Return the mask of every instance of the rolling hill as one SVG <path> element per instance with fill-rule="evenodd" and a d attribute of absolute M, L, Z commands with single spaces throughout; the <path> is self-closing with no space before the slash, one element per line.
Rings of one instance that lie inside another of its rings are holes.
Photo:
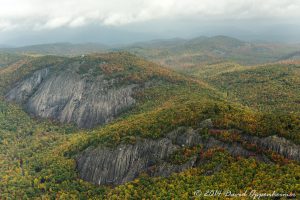
<path fill-rule="evenodd" d="M 0 53 L 0 68 L 14 63 L 23 59 L 24 58 L 26 57 L 18 54 L 7 53 L 1 52 Z"/>
<path fill-rule="evenodd" d="M 207 37 L 202 36 L 190 39 L 175 38 L 171 39 L 161 39 L 146 42 L 142 42 L 126 45 L 117 45 L 111 46 L 95 43 L 85 43 L 81 44 L 63 43 L 43 44 L 12 48 L 0 48 L 0 52 L 6 53 L 36 56 L 46 55 L 67 56 L 81 56 L 82 54 L 97 53 L 102 53 L 116 51 L 126 51 L 173 69 L 181 69 L 201 64 L 214 64 L 224 62 L 235 62 L 242 65 L 253 65 L 289 59 L 298 59 L 300 47 L 299 44 L 267 43 L 261 42 L 248 42 L 225 36 L 219 35 L 221 36 Z"/>
<path fill-rule="evenodd" d="M 41 44 L 28 46 L 12 48 L 0 48 L 0 52 L 4 52 L 21 54 L 28 55 L 33 55 L 37 56 L 42 55 L 57 55 L 72 56 L 76 56 L 84 54 L 93 53 L 98 53 L 105 52 L 107 51 L 109 47 L 105 45 L 102 44 L 92 43 L 76 44 L 66 43 L 55 43 L 51 44 Z"/>
<path fill-rule="evenodd" d="M 182 69 L 195 66 L 196 65 L 215 64 L 225 62 L 235 62 L 244 65 L 253 65 L 277 61 L 298 53 L 300 47 L 297 45 L 262 43 L 249 42 L 241 41 L 237 39 L 224 36 L 216 36 L 214 37 L 200 37 L 188 40 L 181 40 L 177 39 L 159 42 L 157 41 L 146 43 L 139 43 L 125 48 L 127 51 L 174 69 Z"/>
<path fill-rule="evenodd" d="M 271 63 L 269 64 L 253 66 L 243 66 L 233 63 L 223 63 L 192 68 L 187 73 L 191 74 L 200 79 L 205 81 L 224 92 L 225 96 L 232 101 L 238 101 L 246 105 L 256 109 L 272 112 L 285 113 L 293 113 L 298 114 L 300 110 L 299 102 L 300 98 L 300 78 L 299 80 L 300 67 L 298 62 L 287 61 L 285 62 Z"/>

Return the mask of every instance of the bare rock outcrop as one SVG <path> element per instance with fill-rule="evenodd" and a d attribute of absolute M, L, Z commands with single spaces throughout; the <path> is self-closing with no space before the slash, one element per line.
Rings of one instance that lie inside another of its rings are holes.
<path fill-rule="evenodd" d="M 244 134 L 243 139 L 252 143 L 258 146 L 268 150 L 271 150 L 289 159 L 295 160 L 300 162 L 300 146 L 295 144 L 292 142 L 284 138 L 276 136 L 277 135 L 269 136 L 264 138 L 254 137 L 250 137 L 245 135 Z"/>
<path fill-rule="evenodd" d="M 108 78 L 102 74 L 96 76 L 92 74 L 80 74 L 76 68 L 80 67 L 75 64 L 72 66 L 67 66 L 66 69 L 59 70 L 49 67 L 37 71 L 16 84 L 6 95 L 6 99 L 10 101 L 14 101 L 22 104 L 26 111 L 35 116 L 43 118 L 47 118 L 59 121 L 65 123 L 74 123 L 83 128 L 90 128 L 96 125 L 107 123 L 116 117 L 122 112 L 135 104 L 135 100 L 132 96 L 138 85 L 134 84 L 118 85 L 118 79 Z"/>
<path fill-rule="evenodd" d="M 76 156 L 77 168 L 81 179 L 100 185 L 105 184 L 112 184 L 116 185 L 125 183 L 134 179 L 142 172 L 147 172 L 153 176 L 168 176 L 172 173 L 181 171 L 199 165 L 202 161 L 195 155 L 185 163 L 179 164 L 170 163 L 168 158 L 175 152 L 181 148 L 186 147 L 192 147 L 196 145 L 201 145 L 205 150 L 216 147 L 220 147 L 225 149 L 233 156 L 253 157 L 259 161 L 271 163 L 267 156 L 263 154 L 257 154 L 244 148 L 242 144 L 237 142 L 228 143 L 218 140 L 213 137 L 205 138 L 196 130 L 184 128 L 180 128 L 168 134 L 163 138 L 155 140 L 147 139 L 140 139 L 134 144 L 121 144 L 114 148 L 100 146 L 96 148 L 89 148 Z M 267 150 L 271 150 L 282 155 L 299 161 L 299 154 L 300 146 L 292 143 L 276 136 L 272 136 L 264 138 L 260 138 L 249 136 L 245 136 L 244 140 L 252 141 L 258 146 Z"/>

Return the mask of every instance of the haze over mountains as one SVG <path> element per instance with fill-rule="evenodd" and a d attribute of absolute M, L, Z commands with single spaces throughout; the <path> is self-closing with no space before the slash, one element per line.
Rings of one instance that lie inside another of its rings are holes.
<path fill-rule="evenodd" d="M 116 51 L 127 51 L 132 53 L 173 68 L 192 66 L 196 64 L 213 63 L 225 61 L 234 61 L 238 63 L 248 65 L 297 58 L 300 50 L 300 44 L 273 43 L 263 42 L 248 42 L 225 36 L 220 36 L 208 37 L 203 36 L 190 39 L 175 38 L 171 39 L 160 39 L 135 43 L 124 45 L 105 45 L 97 43 L 84 43 L 80 44 L 64 43 L 58 43 L 34 45 L 14 48 L 0 48 L 0 52 L 15 53 L 26 55 L 33 55 L 38 56 L 39 54 L 46 55 L 56 55 L 73 56 L 91 53 L 96 53 Z"/>

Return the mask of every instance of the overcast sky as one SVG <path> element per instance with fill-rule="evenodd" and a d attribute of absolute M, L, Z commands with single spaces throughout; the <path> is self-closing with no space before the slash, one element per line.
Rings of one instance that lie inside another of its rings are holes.
<path fill-rule="evenodd" d="M 218 35 L 223 34 L 249 40 L 279 40 L 292 42 L 294 40 L 299 42 L 300 26 L 300 0 L 294 0 L 182 0 L 0 0 L 0 44 L 21 45 L 39 43 L 64 42 L 100 42 L 109 44 L 116 43 L 125 43 L 142 40 L 175 37 L 194 37 L 202 35 Z"/>

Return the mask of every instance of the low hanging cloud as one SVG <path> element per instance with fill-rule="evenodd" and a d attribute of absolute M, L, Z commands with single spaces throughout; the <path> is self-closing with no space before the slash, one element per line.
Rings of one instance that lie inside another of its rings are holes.
<path fill-rule="evenodd" d="M 297 22 L 300 20 L 300 1 L 298 0 L 237 0 L 220 0 L 216 1 L 208 0 L 150 0 L 61 0 L 53 0 L 49 1 L 41 0 L 0 0 L 0 31 L 4 31 L 16 29 L 26 29 L 35 30 L 54 29 L 64 27 L 78 27 L 92 24 L 96 24 L 110 26 L 120 26 L 137 22 L 145 22 L 150 20 L 179 18 L 182 17 L 203 20 L 253 20 L 257 19 L 289 21 L 293 20 Z"/>

